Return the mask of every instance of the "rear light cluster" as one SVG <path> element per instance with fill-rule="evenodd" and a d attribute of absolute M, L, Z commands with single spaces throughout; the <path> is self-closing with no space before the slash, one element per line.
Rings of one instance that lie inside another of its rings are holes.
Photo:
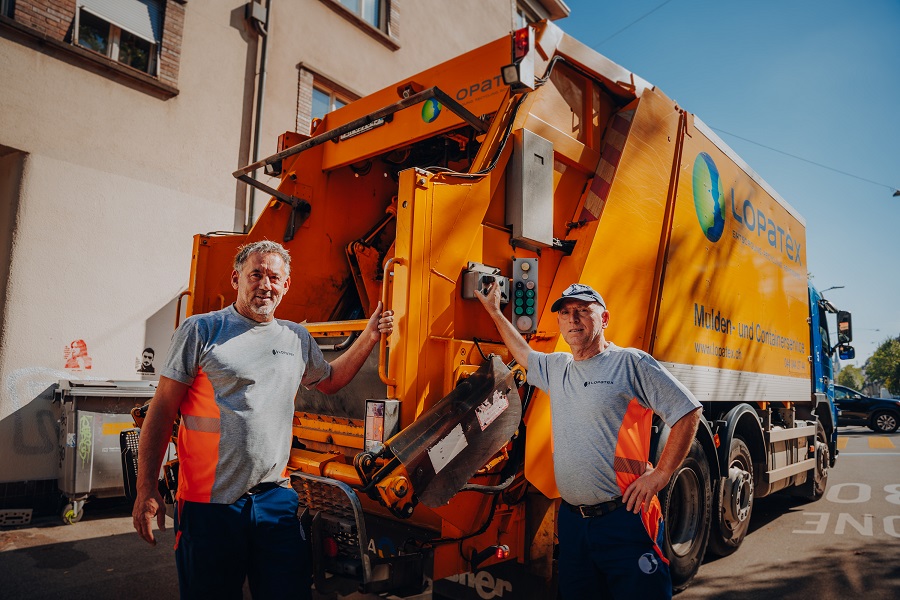
<path fill-rule="evenodd" d="M 323 539 L 322 546 L 322 550 L 324 555 L 329 558 L 335 558 L 338 554 L 338 544 L 336 540 L 332 537 L 327 537 Z"/>
<path fill-rule="evenodd" d="M 535 45 L 535 40 L 530 27 L 526 27 L 515 31 L 512 35 L 512 63 L 501 68 L 501 75 L 504 83 L 510 86 L 514 93 L 533 90 L 535 86 L 533 49 Z"/>
<path fill-rule="evenodd" d="M 525 57 L 529 50 L 530 42 L 530 27 L 525 27 L 514 32 L 513 55 L 513 60 L 517 61 Z"/>

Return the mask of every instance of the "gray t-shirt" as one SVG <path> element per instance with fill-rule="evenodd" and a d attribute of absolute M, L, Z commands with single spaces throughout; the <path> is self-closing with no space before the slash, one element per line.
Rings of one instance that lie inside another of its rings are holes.
<path fill-rule="evenodd" d="M 282 320 L 260 323 L 240 315 L 232 305 L 221 310 L 190 317 L 175 332 L 167 361 L 161 372 L 164 376 L 191 386 L 181 408 L 182 422 L 178 433 L 179 477 L 179 498 L 189 501 L 231 504 L 250 488 L 262 482 L 284 483 L 291 445 L 294 399 L 299 386 L 312 387 L 330 375 L 331 367 L 308 331 L 299 324 Z"/>
<path fill-rule="evenodd" d="M 571 354 L 562 352 L 547 354 L 531 351 L 528 357 L 528 382 L 549 394 L 552 414 L 553 458 L 557 486 L 563 499 L 573 505 L 592 505 L 621 496 L 623 491 L 617 481 L 616 471 L 628 469 L 623 464 L 634 461 L 623 459 L 621 449 L 628 444 L 620 440 L 620 430 L 624 421 L 632 424 L 635 413 L 648 424 L 650 415 L 641 415 L 648 410 L 655 412 L 670 426 L 701 405 L 690 392 L 650 355 L 640 350 L 610 344 L 603 352 L 587 360 L 575 361 Z M 649 427 L 642 425 L 633 426 L 629 435 L 639 437 L 638 446 L 649 448 Z M 636 476 L 646 464 L 645 456 L 642 463 L 630 466 Z M 616 459 L 617 446 L 621 455 Z"/>

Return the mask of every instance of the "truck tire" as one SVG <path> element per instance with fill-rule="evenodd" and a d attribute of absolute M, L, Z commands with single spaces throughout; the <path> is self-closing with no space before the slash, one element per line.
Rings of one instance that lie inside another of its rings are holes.
<path fill-rule="evenodd" d="M 889 411 L 877 411 L 872 417 L 870 427 L 875 432 L 888 434 L 893 433 L 897 430 L 900 423 L 896 414 Z"/>
<path fill-rule="evenodd" d="M 752 459 L 749 449 L 744 440 L 739 437 L 733 437 L 729 451 L 728 466 L 728 477 L 718 479 L 719 483 L 715 486 L 709 547 L 710 552 L 719 556 L 731 555 L 742 543 L 749 528 L 750 518 L 754 501 L 754 485 Z"/>
<path fill-rule="evenodd" d="M 669 566 L 674 591 L 681 591 L 687 587 L 699 568 L 706 550 L 709 534 L 711 511 L 711 488 L 709 464 L 700 442 L 695 438 L 692 442 L 688 455 L 673 476 L 668 484 L 659 494 L 665 523 L 664 530 L 663 552 L 670 562 Z"/>

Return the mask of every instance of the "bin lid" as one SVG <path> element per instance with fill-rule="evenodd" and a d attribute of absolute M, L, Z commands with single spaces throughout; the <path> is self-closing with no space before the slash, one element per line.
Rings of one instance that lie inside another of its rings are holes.
<path fill-rule="evenodd" d="M 157 381 L 125 380 L 60 380 L 56 392 L 62 399 L 68 396 L 96 396 L 150 398 L 156 391 Z"/>

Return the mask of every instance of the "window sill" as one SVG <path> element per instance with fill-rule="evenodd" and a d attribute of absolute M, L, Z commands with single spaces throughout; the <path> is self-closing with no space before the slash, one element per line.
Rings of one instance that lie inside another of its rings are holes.
<path fill-rule="evenodd" d="M 400 49 L 400 45 L 397 40 L 381 30 L 376 28 L 342 5 L 336 0 L 320 0 L 327 6 L 361 30 L 391 50 L 395 51 Z"/>
<path fill-rule="evenodd" d="M 151 76 L 119 63 L 99 54 L 77 46 L 51 38 L 6 16 L 0 16 L 0 30 L 14 33 L 32 43 L 36 49 L 42 49 L 54 57 L 69 63 L 92 71 L 129 86 L 163 99 L 169 99 L 179 94 L 178 88 L 166 84 Z"/>

